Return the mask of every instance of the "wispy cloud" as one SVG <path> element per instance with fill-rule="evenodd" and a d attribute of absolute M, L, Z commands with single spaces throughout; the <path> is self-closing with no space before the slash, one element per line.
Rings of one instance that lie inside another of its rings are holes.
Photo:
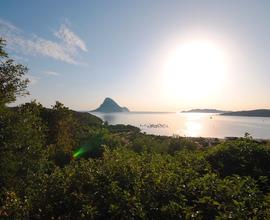
<path fill-rule="evenodd" d="M 12 55 L 11 58 L 17 61 L 22 62 L 27 62 L 30 60 L 24 56 L 16 55 Z"/>
<path fill-rule="evenodd" d="M 43 74 L 51 76 L 57 76 L 62 75 L 60 73 L 52 71 L 44 71 Z"/>
<path fill-rule="evenodd" d="M 12 24 L 8 21 L 4 20 L 0 18 L 0 25 L 1 29 L 8 32 L 11 31 L 19 31 L 19 28 L 18 28 Z"/>
<path fill-rule="evenodd" d="M 73 64 L 80 64 L 81 62 L 76 59 L 80 56 L 80 52 L 86 52 L 87 48 L 85 42 L 80 38 L 65 25 L 61 25 L 58 31 L 53 34 L 57 37 L 57 41 L 52 41 L 35 35 L 31 35 L 27 34 L 9 22 L 4 20 L 0 19 L 0 36 L 6 39 L 8 48 L 12 50 L 17 53 L 22 54 L 36 56 L 40 55 L 48 57 L 65 62 Z"/>
<path fill-rule="evenodd" d="M 82 39 L 81 39 L 73 32 L 64 25 L 61 25 L 58 31 L 55 32 L 55 36 L 62 40 L 68 45 L 72 48 L 77 47 L 82 50 L 86 52 L 87 50 L 85 43 Z"/>
<path fill-rule="evenodd" d="M 42 81 L 44 78 L 45 77 L 41 75 L 39 76 L 34 75 L 31 73 L 27 73 L 25 76 L 25 78 L 29 80 L 29 86 L 32 86 L 38 84 L 39 82 L 43 82 Z M 44 71 L 41 73 L 47 76 L 57 76 L 61 75 L 60 73 L 52 71 Z"/>

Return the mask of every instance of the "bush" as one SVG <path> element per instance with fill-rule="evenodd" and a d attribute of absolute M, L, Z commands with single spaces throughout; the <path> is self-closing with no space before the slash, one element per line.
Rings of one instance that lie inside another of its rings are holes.
<path fill-rule="evenodd" d="M 114 150 L 105 150 L 102 160 L 83 160 L 74 161 L 64 168 L 57 168 L 48 176 L 42 178 L 42 190 L 35 194 L 36 198 L 31 199 L 38 202 L 34 203 L 30 212 L 31 217 L 46 218 L 97 219 L 186 219 L 193 218 L 200 219 L 229 218 L 238 219 L 258 217 L 263 219 L 269 212 L 269 202 L 256 185 L 256 182 L 249 177 L 232 176 L 221 179 L 216 174 L 211 172 L 211 167 L 201 154 L 186 152 L 179 153 L 174 156 L 151 153 L 138 154 L 128 150 L 118 148 Z M 33 184 L 33 188 L 38 187 Z"/>
<path fill-rule="evenodd" d="M 235 141 L 228 141 L 213 148 L 207 153 L 206 158 L 214 169 L 223 177 L 228 176 L 235 174 L 242 176 L 250 176 L 258 180 L 260 176 L 265 176 L 270 178 L 270 149 L 268 146 L 259 144 L 253 140 L 247 139 L 242 139 Z"/>

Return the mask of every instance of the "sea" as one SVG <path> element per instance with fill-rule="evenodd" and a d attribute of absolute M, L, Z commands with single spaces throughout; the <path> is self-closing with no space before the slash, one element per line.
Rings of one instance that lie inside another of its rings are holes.
<path fill-rule="evenodd" d="M 175 135 L 191 137 L 210 137 L 215 138 L 238 137 L 244 137 L 245 133 L 249 133 L 253 138 L 260 139 L 270 139 L 270 117 L 250 117 L 228 116 L 223 116 L 218 114 L 204 113 L 184 113 L 152 112 L 132 112 L 110 113 L 104 113 L 90 112 L 112 125 L 119 124 L 132 125 L 140 128 L 142 132 L 149 134 L 171 136 Z"/>

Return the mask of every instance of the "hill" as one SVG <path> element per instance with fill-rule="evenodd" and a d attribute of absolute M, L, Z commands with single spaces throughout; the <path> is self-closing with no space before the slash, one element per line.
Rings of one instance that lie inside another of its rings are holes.
<path fill-rule="evenodd" d="M 226 112 L 220 115 L 231 116 L 239 116 L 256 117 L 270 117 L 270 109 L 256 109 L 256 110 L 240 111 Z"/>
<path fill-rule="evenodd" d="M 193 109 L 186 111 L 182 111 L 182 113 L 225 113 L 226 111 L 219 110 L 215 109 Z"/>
<path fill-rule="evenodd" d="M 96 109 L 91 112 L 101 112 L 105 113 L 116 112 L 129 112 L 129 109 L 128 108 L 119 106 L 113 99 L 109 98 L 105 98 L 105 99 L 101 105 Z"/>

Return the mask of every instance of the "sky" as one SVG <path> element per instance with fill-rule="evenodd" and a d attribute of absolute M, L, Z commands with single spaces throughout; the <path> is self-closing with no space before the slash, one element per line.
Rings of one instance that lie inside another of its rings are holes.
<path fill-rule="evenodd" d="M 121 105 L 135 111 L 176 111 L 194 108 L 214 108 L 226 110 L 235 110 L 265 108 L 270 108 L 270 61 L 270 0 L 229 0 L 223 1 L 211 0 L 161 1 L 157 0 L 119 1 L 95 1 L 79 0 L 75 1 L 59 0 L 36 1 L 2 0 L 0 10 L 0 36 L 6 39 L 7 43 L 6 49 L 17 62 L 26 65 L 29 69 L 27 76 L 31 81 L 29 88 L 31 95 L 26 98 L 21 98 L 14 104 L 18 104 L 35 99 L 45 106 L 50 108 L 57 100 L 74 110 L 93 110 L 107 97 L 111 97 Z"/>

